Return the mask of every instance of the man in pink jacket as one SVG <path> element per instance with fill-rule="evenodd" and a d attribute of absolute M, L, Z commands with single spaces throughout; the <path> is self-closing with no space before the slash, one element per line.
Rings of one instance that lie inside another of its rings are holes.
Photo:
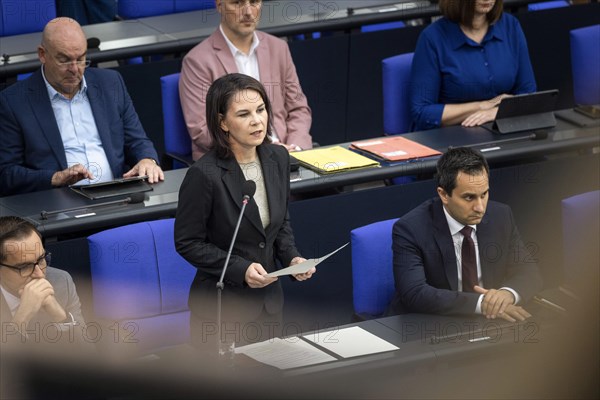
<path fill-rule="evenodd" d="M 271 35 L 256 30 L 260 17 L 262 5 L 262 0 L 216 0 L 216 7 L 221 16 L 221 24 L 213 34 L 190 51 L 184 58 L 179 86 L 181 103 L 188 130 L 192 140 L 192 149 L 194 161 L 199 158 L 211 148 L 211 139 L 207 130 L 205 112 L 207 91 L 213 81 L 226 74 L 238 72 L 253 76 L 265 86 L 273 107 L 273 141 L 284 146 L 290 151 L 295 151 L 312 148 L 312 139 L 309 132 L 312 120 L 311 111 L 301 87 L 287 43 Z"/>

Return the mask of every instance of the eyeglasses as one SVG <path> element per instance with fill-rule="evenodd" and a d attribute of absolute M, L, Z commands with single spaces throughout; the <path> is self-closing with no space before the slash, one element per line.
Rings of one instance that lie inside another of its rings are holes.
<path fill-rule="evenodd" d="M 8 265 L 4 264 L 0 264 L 0 266 L 6 267 L 12 269 L 19 271 L 21 277 L 27 277 L 31 276 L 34 272 L 36 266 L 38 266 L 43 272 L 51 262 L 51 253 L 45 253 L 34 263 L 27 263 L 15 266 Z"/>
<path fill-rule="evenodd" d="M 90 66 L 91 62 L 91 60 L 89 59 L 79 60 L 59 61 L 55 55 L 49 52 L 48 51 L 45 47 L 41 47 L 46 53 L 50 55 L 56 64 L 63 69 L 67 69 L 68 68 L 72 65 L 74 64 L 78 67 L 82 68 L 86 68 Z M 85 57 L 85 55 L 82 56 Z"/>
<path fill-rule="evenodd" d="M 90 66 L 91 62 L 90 58 L 85 60 L 73 60 L 65 62 L 59 62 L 55 60 L 56 64 L 60 67 L 64 69 L 65 69 L 69 68 L 72 64 L 74 64 L 78 67 L 82 68 L 86 68 Z"/>

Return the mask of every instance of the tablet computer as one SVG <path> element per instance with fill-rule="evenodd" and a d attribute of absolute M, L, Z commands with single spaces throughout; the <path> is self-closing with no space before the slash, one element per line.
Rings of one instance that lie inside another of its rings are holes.
<path fill-rule="evenodd" d="M 493 130 L 502 134 L 552 127 L 556 125 L 556 120 L 553 111 L 555 111 L 558 98 L 558 89 L 550 90 L 512 96 L 505 98 L 500 102 L 495 120 L 492 126 Z"/>
<path fill-rule="evenodd" d="M 133 193 L 144 192 L 153 190 L 152 186 L 147 181 L 148 176 L 135 176 L 137 177 L 126 178 L 122 178 L 107 182 L 103 182 L 94 184 L 76 184 L 70 186 L 71 190 L 93 200 L 122 195 L 128 195 Z"/>

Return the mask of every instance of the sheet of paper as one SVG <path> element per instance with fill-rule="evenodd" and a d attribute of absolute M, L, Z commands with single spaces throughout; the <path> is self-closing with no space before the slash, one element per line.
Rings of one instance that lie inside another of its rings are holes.
<path fill-rule="evenodd" d="M 292 337 L 284 339 L 278 338 L 237 348 L 235 350 L 236 353 L 244 354 L 262 363 L 270 365 L 280 369 L 287 369 L 300 367 L 323 363 L 325 362 L 336 361 L 336 358 L 322 351 L 310 344 L 297 337 Z"/>
<path fill-rule="evenodd" d="M 303 337 L 336 354 L 344 358 L 359 356 L 378 353 L 389 351 L 398 350 L 398 347 L 359 327 L 355 326 L 336 330 L 315 332 Z"/>
<path fill-rule="evenodd" d="M 266 275 L 266 276 L 271 277 L 276 277 L 286 275 L 293 275 L 307 272 L 308 271 L 323 261 L 342 249 L 350 243 L 347 243 L 330 253 L 324 256 L 319 258 L 309 259 L 304 262 L 273 272 Z"/>

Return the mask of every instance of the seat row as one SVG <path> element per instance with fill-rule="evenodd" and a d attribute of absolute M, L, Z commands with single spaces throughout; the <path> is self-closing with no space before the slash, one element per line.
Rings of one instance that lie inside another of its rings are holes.
<path fill-rule="evenodd" d="M 600 48 L 600 24 L 572 30 L 570 34 L 572 72 L 575 104 L 600 104 L 600 52 L 591 50 Z M 409 132 L 411 121 L 409 106 L 409 86 L 413 53 L 407 53 L 387 58 L 382 60 L 383 104 L 384 131 L 388 134 L 400 134 Z M 179 101 L 179 73 L 161 77 L 162 101 L 166 158 L 165 162 L 168 167 L 179 168 L 191 165 L 191 141 L 187 131 Z"/>
<path fill-rule="evenodd" d="M 41 32 L 46 24 L 57 16 L 56 0 L 0 0 L 0 37 L 31 33 L 36 32 Z M 118 0 L 117 5 L 117 19 L 132 19 L 162 15 L 215 8 L 215 0 Z"/>

